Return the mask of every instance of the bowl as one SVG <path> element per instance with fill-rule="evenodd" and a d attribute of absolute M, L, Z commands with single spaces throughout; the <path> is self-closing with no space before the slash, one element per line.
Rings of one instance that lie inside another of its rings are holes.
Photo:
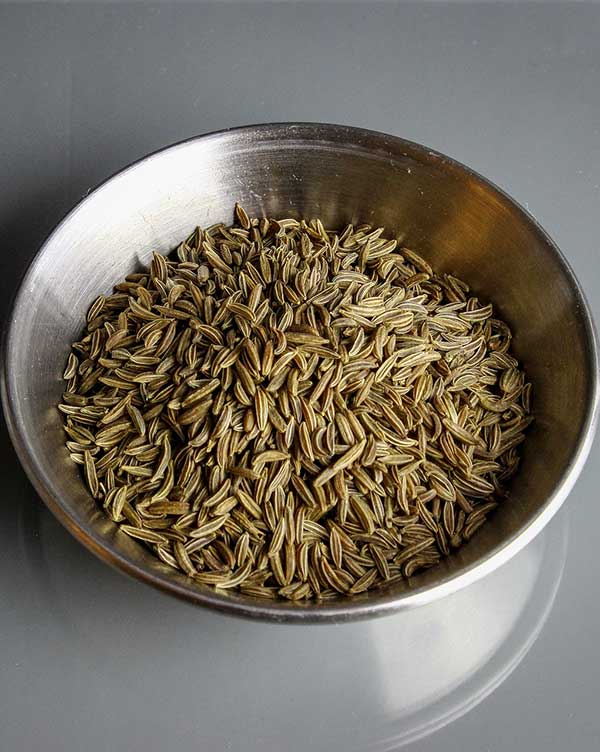
<path fill-rule="evenodd" d="M 567 497 L 588 454 L 597 418 L 597 354 L 592 321 L 580 287 L 560 251 L 532 217 L 493 184 L 448 157 L 401 138 L 345 126 L 291 123 L 252 126 L 199 136 L 156 152 L 119 172 L 81 200 L 44 243 L 27 272 L 16 298 L 5 336 L 2 394 L 6 419 L 16 450 L 32 483 L 53 513 L 85 546 L 108 563 L 156 587 L 197 604 L 239 615 L 288 622 L 345 621 L 379 615 L 431 602 L 484 576 L 514 555 L 542 529 Z M 402 584 L 350 598 L 301 604 L 266 601 L 204 587 L 167 567 L 105 517 L 87 491 L 65 448 L 61 418 L 56 407 L 63 389 L 62 374 L 71 342 L 79 336 L 91 301 L 151 257 L 152 251 L 168 252 L 197 226 L 231 221 L 236 200 L 255 215 L 320 217 L 331 228 L 351 222 L 379 225 L 427 258 L 437 270 L 463 277 L 482 298 L 491 300 L 515 333 L 514 350 L 533 383 L 535 421 L 524 444 L 521 468 L 511 484 L 509 497 L 471 541 L 438 565 Z"/>

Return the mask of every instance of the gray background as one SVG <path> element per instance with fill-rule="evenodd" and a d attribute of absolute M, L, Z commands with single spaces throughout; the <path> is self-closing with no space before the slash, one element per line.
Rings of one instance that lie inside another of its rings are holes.
<path fill-rule="evenodd" d="M 0 438 L 3 478 L 0 520 L 0 752 L 115 751 L 394 749 L 407 740 L 409 750 L 473 752 L 596 750 L 600 742 L 597 570 L 599 453 L 597 444 L 564 512 L 519 558 L 486 581 L 434 607 L 364 625 L 305 628 L 263 626 L 213 615 L 175 602 L 109 570 L 76 544 L 42 507 L 20 469 L 3 426 Z M 260 121 L 307 120 L 345 123 L 395 133 L 441 150 L 488 176 L 528 208 L 559 243 L 583 284 L 596 317 L 600 314 L 600 263 L 597 243 L 600 208 L 600 5 L 529 4 L 257 3 L 236 4 L 0 4 L 0 311 L 4 319 L 20 275 L 48 231 L 85 191 L 132 160 L 163 145 L 205 131 Z"/>

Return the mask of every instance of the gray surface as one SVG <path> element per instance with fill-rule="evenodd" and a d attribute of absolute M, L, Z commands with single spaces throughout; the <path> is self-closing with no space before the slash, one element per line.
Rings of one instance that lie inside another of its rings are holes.
<path fill-rule="evenodd" d="M 105 568 L 70 538 L 36 500 L 2 432 L 4 487 L 0 516 L 3 555 L 0 580 L 0 751 L 118 750 L 393 749 L 408 738 L 423 737 L 406 748 L 422 751 L 595 750 L 600 742 L 597 579 L 598 445 L 563 512 L 549 531 L 491 579 L 434 607 L 364 625 L 308 628 L 266 627 L 214 616 L 170 600 Z M 600 196 L 600 6 L 546 5 L 260 5 L 0 5 L 0 225 L 2 232 L 0 308 L 4 314 L 20 273 L 51 226 L 87 188 L 151 149 L 198 132 L 250 122 L 293 119 L 346 122 L 402 135 L 446 152 L 485 174 L 527 206 L 558 242 L 581 279 L 597 319 L 600 312 L 600 270 L 597 223 Z"/>

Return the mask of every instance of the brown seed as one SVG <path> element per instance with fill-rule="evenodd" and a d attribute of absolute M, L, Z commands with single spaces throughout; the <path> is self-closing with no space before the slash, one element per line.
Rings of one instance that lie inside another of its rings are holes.
<path fill-rule="evenodd" d="M 86 479 L 92 496 L 96 497 L 98 496 L 99 486 L 94 461 L 90 451 L 86 450 L 84 452 L 84 466 Z"/>
<path fill-rule="evenodd" d="M 357 444 L 349 449 L 330 467 L 324 470 L 314 479 L 313 484 L 316 488 L 323 485 L 341 471 L 349 467 L 359 458 L 363 451 L 366 444 L 366 439 L 364 439 Z"/>
<path fill-rule="evenodd" d="M 59 408 L 65 422 L 67 450 L 107 515 L 132 536 L 146 543 L 161 561 L 206 585 L 238 589 L 249 597 L 329 599 L 372 589 L 432 566 L 474 534 L 501 497 L 518 464 L 518 447 L 530 422 L 531 388 L 510 349 L 511 331 L 455 277 L 436 274 L 426 260 L 368 225 L 329 230 L 319 221 L 253 219 L 237 204 L 234 225 L 195 230 L 169 257 L 154 253 L 149 270 L 130 275 L 111 295 L 98 297 L 88 312 L 86 328 L 69 355 L 64 373 L 67 387 Z"/>

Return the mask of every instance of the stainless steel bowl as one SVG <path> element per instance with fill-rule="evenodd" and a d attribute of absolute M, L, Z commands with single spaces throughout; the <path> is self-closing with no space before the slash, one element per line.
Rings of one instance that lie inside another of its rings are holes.
<path fill-rule="evenodd" d="M 156 152 L 120 172 L 83 199 L 57 227 L 36 256 L 17 295 L 5 340 L 2 396 L 8 425 L 18 454 L 35 488 L 60 521 L 86 546 L 106 562 L 157 587 L 198 604 L 241 615 L 280 621 L 343 621 L 379 615 L 429 602 L 471 583 L 508 560 L 542 529 L 566 498 L 588 454 L 596 422 L 598 365 L 593 327 L 582 292 L 560 251 L 530 215 L 491 183 L 447 157 L 401 138 L 349 127 L 314 124 L 277 124 L 246 127 L 198 137 Z M 70 344 L 80 334 L 88 304 L 137 266 L 148 262 L 152 250 L 167 251 L 196 226 L 231 220 L 235 200 L 257 215 L 321 217 L 327 226 L 366 222 L 382 226 L 425 256 L 439 269 L 465 278 L 482 297 L 491 299 L 515 331 L 514 348 L 533 382 L 536 421 L 525 444 L 523 462 L 508 500 L 474 539 L 436 568 L 412 578 L 408 584 L 340 601 L 303 605 L 269 602 L 204 588 L 161 564 L 141 546 L 121 532 L 98 509 L 67 456 L 57 405 L 63 386 L 61 377 Z"/>

